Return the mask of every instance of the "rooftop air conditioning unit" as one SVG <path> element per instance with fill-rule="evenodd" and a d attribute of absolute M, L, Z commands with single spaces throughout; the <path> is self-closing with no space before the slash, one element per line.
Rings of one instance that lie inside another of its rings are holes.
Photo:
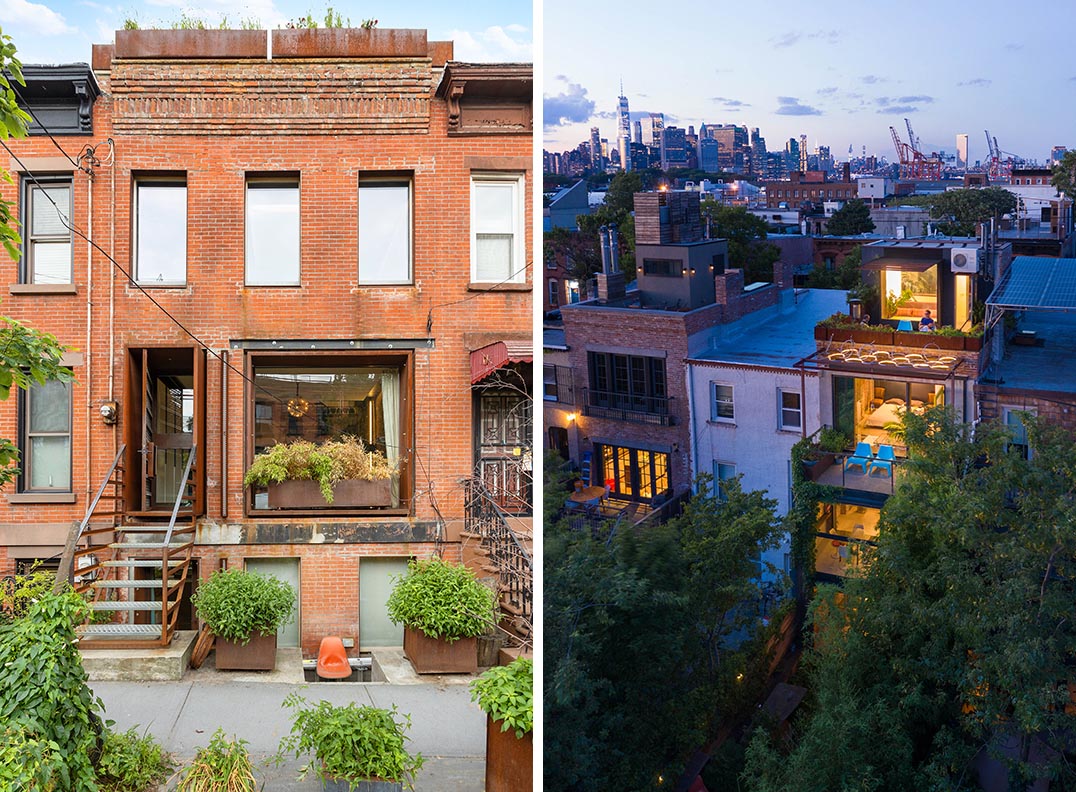
<path fill-rule="evenodd" d="M 974 274 L 978 272 L 978 262 L 979 246 L 966 246 L 959 248 L 954 248 L 951 253 L 951 269 L 953 273 L 962 274 Z"/>

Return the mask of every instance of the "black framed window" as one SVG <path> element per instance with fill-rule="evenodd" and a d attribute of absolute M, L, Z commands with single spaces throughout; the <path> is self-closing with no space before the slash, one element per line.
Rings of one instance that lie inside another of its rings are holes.
<path fill-rule="evenodd" d="M 24 255 L 20 275 L 22 282 L 37 284 L 69 284 L 73 282 L 71 215 L 72 193 L 72 178 L 66 177 L 53 179 L 24 180 L 22 210 L 22 228 L 24 236 Z"/>
<path fill-rule="evenodd" d="M 72 440 L 71 435 L 72 394 L 70 382 L 48 381 L 42 384 L 34 384 L 28 389 L 21 392 L 21 418 L 20 447 L 21 461 L 20 490 L 24 492 L 72 492 Z"/>

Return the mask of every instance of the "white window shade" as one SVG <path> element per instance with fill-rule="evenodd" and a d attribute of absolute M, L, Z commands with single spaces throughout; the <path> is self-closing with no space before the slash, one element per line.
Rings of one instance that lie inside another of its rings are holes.
<path fill-rule="evenodd" d="M 525 278 L 525 257 L 523 249 L 522 190 L 522 177 L 503 175 L 475 175 L 472 180 L 472 278 L 478 282 L 523 282 Z"/>

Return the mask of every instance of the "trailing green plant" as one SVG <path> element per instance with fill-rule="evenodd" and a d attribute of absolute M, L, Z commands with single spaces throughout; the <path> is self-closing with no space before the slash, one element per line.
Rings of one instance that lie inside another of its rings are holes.
<path fill-rule="evenodd" d="M 437 557 L 426 561 L 413 560 L 409 564 L 407 573 L 394 578 L 395 584 L 387 603 L 388 617 L 395 623 L 402 623 L 432 638 L 441 638 L 451 643 L 460 638 L 477 636 L 484 633 L 490 623 L 496 623 L 494 592 L 478 581 L 469 568 L 447 564 Z"/>
<path fill-rule="evenodd" d="M 405 748 L 405 732 L 411 725 L 410 715 L 400 715 L 395 705 L 390 709 L 382 709 L 351 703 L 345 706 L 335 706 L 324 700 L 312 706 L 299 693 L 291 693 L 282 705 L 294 711 L 291 731 L 280 743 L 275 760 L 280 765 L 290 753 L 297 757 L 312 753 L 316 759 L 300 768 L 300 779 L 313 772 L 321 780 L 336 779 L 349 782 L 349 789 L 355 789 L 360 780 L 377 779 L 403 783 L 407 789 L 413 789 L 414 775 L 424 762 L 421 754 L 411 755 Z"/>
<path fill-rule="evenodd" d="M 150 734 L 139 735 L 134 727 L 123 733 L 108 731 L 104 737 L 103 747 L 97 769 L 97 780 L 101 792 L 141 792 L 162 781 L 167 777 L 173 766 L 172 758 Z"/>
<path fill-rule="evenodd" d="M 307 440 L 298 440 L 291 443 L 278 443 L 269 447 L 255 457 L 244 478 L 244 486 L 266 486 L 289 480 L 312 480 L 318 482 L 322 494 L 328 504 L 334 502 L 332 487 L 344 479 L 377 480 L 389 479 L 396 474 L 396 468 L 381 452 L 366 446 L 362 440 L 350 435 L 344 435 L 339 439 L 319 445 Z"/>
<path fill-rule="evenodd" d="M 100 750 L 101 721 L 96 712 L 103 708 L 89 688 L 78 650 L 74 625 L 84 621 L 87 611 L 86 602 L 77 593 L 68 590 L 58 594 L 47 592 L 32 602 L 22 617 L 0 626 L 0 722 L 6 729 L 23 735 L 14 739 L 15 749 L 10 742 L 1 750 L 26 752 L 38 757 L 36 774 L 43 775 L 45 767 L 51 767 L 50 781 L 40 789 L 61 792 L 96 792 L 97 786 L 93 763 Z M 0 780 L 16 771 L 0 769 Z M 53 755 L 60 757 L 60 761 L 49 764 Z M 17 783 L 3 788 L 22 789 Z"/>
<path fill-rule="evenodd" d="M 501 723 L 501 731 L 515 730 L 516 738 L 521 738 L 533 728 L 533 662 L 530 658 L 518 657 L 508 665 L 491 667 L 470 684 L 472 698 L 491 719 Z"/>
<path fill-rule="evenodd" d="M 296 601 L 295 592 L 289 584 L 277 578 L 235 568 L 218 571 L 200 583 L 191 600 L 201 619 L 206 622 L 216 636 L 246 645 L 254 633 L 272 634 L 291 617 Z"/>
<path fill-rule="evenodd" d="M 198 750 L 190 766 L 185 770 L 177 788 L 177 792 L 255 792 L 257 784 L 253 771 L 253 765 L 247 747 L 249 743 L 241 739 L 229 740 L 223 729 L 218 728 L 211 737 L 209 745 Z"/>
<path fill-rule="evenodd" d="M 59 766 L 63 764 L 63 758 L 56 743 L 52 741 L 37 739 L 24 729 L 8 728 L 0 732 L 0 790 L 25 790 L 29 792 L 53 792 L 56 788 L 55 780 Z"/>

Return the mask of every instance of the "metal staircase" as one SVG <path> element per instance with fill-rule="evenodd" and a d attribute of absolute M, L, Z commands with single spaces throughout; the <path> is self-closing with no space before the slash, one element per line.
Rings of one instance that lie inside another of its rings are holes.
<path fill-rule="evenodd" d="M 82 649 L 109 648 L 148 648 L 169 645 L 172 639 L 191 562 L 195 528 L 194 508 L 180 522 L 179 513 L 184 503 L 192 504 L 189 491 L 197 448 L 191 447 L 169 521 L 127 523 L 124 506 L 124 458 L 125 446 L 121 446 L 103 482 L 80 524 L 69 539 L 61 569 L 76 591 L 89 597 L 91 613 L 110 613 L 107 623 L 94 623 L 92 618 L 78 630 Z"/>

